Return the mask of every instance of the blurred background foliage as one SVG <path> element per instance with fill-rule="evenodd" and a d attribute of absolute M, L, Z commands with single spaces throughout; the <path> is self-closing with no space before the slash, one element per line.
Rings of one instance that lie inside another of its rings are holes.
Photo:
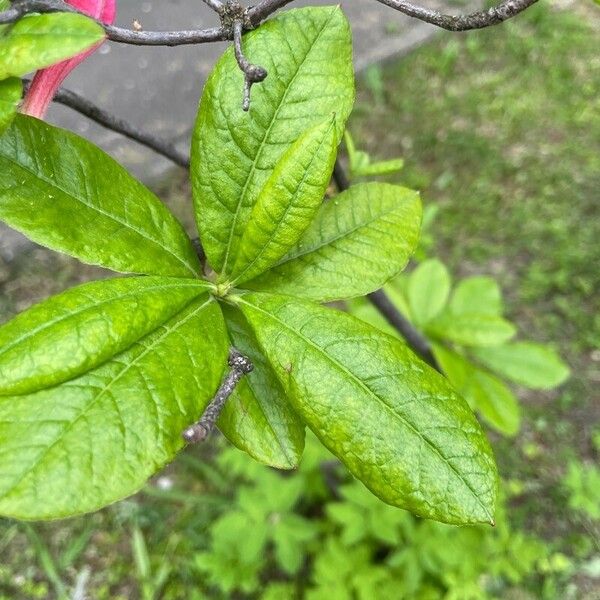
<path fill-rule="evenodd" d="M 600 286 L 600 11 L 590 2 L 566 6 L 540 5 L 502 26 L 463 35 L 442 34 L 407 57 L 367 71 L 362 77 L 346 150 L 354 178 L 379 176 L 421 190 L 428 211 L 417 263 L 389 287 L 398 303 L 435 345 L 439 362 L 449 351 L 495 380 L 494 407 L 471 388 L 463 391 L 487 424 L 504 479 L 496 527 L 452 527 L 425 521 L 382 504 L 351 479 L 311 436 L 300 469 L 282 474 L 256 464 L 215 435 L 209 444 L 189 450 L 137 495 L 93 515 L 56 523 L 30 524 L 0 520 L 0 598 L 14 600 L 43 598 L 138 599 L 258 598 L 262 600 L 541 599 L 600 599 L 600 308 L 598 301 Z M 0 315 L 3 320 L 32 302 L 98 272 L 41 249 L 32 249 L 15 261 L 0 264 Z M 494 329 L 496 351 L 507 345 L 509 328 L 519 329 L 518 341 L 544 345 L 528 374 L 499 372 L 487 345 L 459 335 L 439 321 L 467 280 L 469 306 L 482 300 L 503 323 Z M 427 315 L 411 312 L 411 291 L 436 278 L 447 291 Z M 183 216 L 189 191 L 177 175 L 159 190 Z M 359 299 L 348 308 L 363 318 L 374 318 L 369 306 Z M 461 369 L 455 368 L 454 383 L 460 388 Z"/>

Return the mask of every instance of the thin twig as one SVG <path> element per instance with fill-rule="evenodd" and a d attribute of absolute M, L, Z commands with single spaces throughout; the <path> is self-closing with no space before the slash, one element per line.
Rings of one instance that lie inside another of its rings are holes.
<path fill-rule="evenodd" d="M 0 24 L 5 24 L 12 23 L 18 20 L 28 14 L 35 13 L 42 14 L 56 12 L 66 12 L 83 14 L 91 18 L 86 14 L 81 11 L 61 0 L 11 0 L 10 8 L 3 12 L 0 12 Z M 103 23 L 96 21 L 101 25 Z"/>
<path fill-rule="evenodd" d="M 294 0 L 263 0 L 256 5 L 249 8 L 247 12 L 247 18 L 252 27 L 258 26 L 263 20 L 284 6 L 292 2 Z"/>
<path fill-rule="evenodd" d="M 202 1 L 218 14 L 221 15 L 224 9 L 224 7 L 223 3 L 219 0 L 204 0 Z"/>
<path fill-rule="evenodd" d="M 484 10 L 462 15 L 448 15 L 410 3 L 405 0 L 377 0 L 378 2 L 412 17 L 450 31 L 464 31 L 483 28 L 501 23 L 513 17 L 534 4 L 538 0 L 506 0 L 494 7 Z"/>
<path fill-rule="evenodd" d="M 338 158 L 335 163 L 334 167 L 333 176 L 334 181 L 339 191 L 347 190 L 350 186 L 350 182 L 348 177 L 341 163 Z"/>
<path fill-rule="evenodd" d="M 107 38 L 114 42 L 136 45 L 153 46 L 174 46 L 206 43 L 231 40 L 234 34 L 232 27 L 227 25 L 199 30 L 165 31 L 145 31 L 120 27 L 96 21 L 105 30 Z M 6 11 L 0 12 L 0 24 L 7 24 L 15 22 L 24 16 L 31 13 L 39 13 L 66 12 L 85 14 L 61 0 L 16 0 Z M 248 18 L 244 17 L 243 24 L 245 28 L 250 29 L 278 9 L 281 2 L 277 5 L 269 0 L 264 0 L 248 11 Z M 216 0 L 210 0 L 206 2 L 217 11 L 221 17 L 226 11 L 226 5 Z M 255 16 L 255 20 L 251 21 L 250 14 L 259 16 Z"/>
<path fill-rule="evenodd" d="M 368 295 L 367 298 L 371 302 L 394 329 L 400 333 L 412 350 L 416 352 L 420 357 L 440 372 L 440 368 L 432 352 L 428 342 L 412 325 L 397 308 L 384 291 L 380 289 Z"/>
<path fill-rule="evenodd" d="M 199 237 L 194 237 L 191 241 L 195 251 L 201 263 L 204 265 L 204 264 L 206 260 L 206 255 L 200 239 Z"/>
<path fill-rule="evenodd" d="M 165 31 L 145 31 L 124 28 L 106 24 L 96 20 L 98 24 L 105 30 L 107 39 L 116 42 L 137 45 L 162 46 L 174 46 L 224 41 L 232 39 L 232 29 L 222 26 L 201 30 Z M 6 24 L 15 22 L 27 14 L 34 13 L 66 12 L 83 14 L 87 17 L 92 18 L 60 0 L 16 0 L 7 11 L 0 12 L 0 24 Z"/>
<path fill-rule="evenodd" d="M 462 15 L 446 15 L 430 9 L 413 4 L 404 0 L 377 0 L 377 1 L 412 17 L 451 31 L 463 31 L 483 28 L 501 23 L 513 17 L 534 4 L 538 0 L 505 0 L 496 6 L 485 10 Z M 116 42 L 137 45 L 162 46 L 174 46 L 231 40 L 234 36 L 233 27 L 224 26 L 200 30 L 168 31 L 142 31 L 103 24 L 97 21 L 104 29 L 109 40 Z M 0 24 L 13 23 L 28 13 L 69 12 L 80 12 L 61 0 L 16 0 L 9 9 L 0 13 Z M 269 16 L 294 0 L 263 0 L 246 10 L 242 24 L 242 29 L 251 29 L 257 26 Z M 226 5 L 217 0 L 203 0 L 221 15 L 225 12 Z"/>
<path fill-rule="evenodd" d="M 252 85 L 263 81 L 267 76 L 267 72 L 263 67 L 250 63 L 243 53 L 242 42 L 243 28 L 243 24 L 241 20 L 236 20 L 233 25 L 234 41 L 234 46 L 235 56 L 239 67 L 244 75 L 244 94 L 242 108 L 244 111 L 248 111 L 250 107 L 250 94 Z"/>
<path fill-rule="evenodd" d="M 217 27 L 201 30 L 167 31 L 138 31 L 120 27 L 108 25 L 103 25 L 109 41 L 133 45 L 146 46 L 167 46 L 171 47 L 183 45 L 191 45 L 223 41 L 231 40 L 231 32 L 228 28 L 222 27 Z"/>
<path fill-rule="evenodd" d="M 182 434 L 185 441 L 189 443 L 195 443 L 203 441 L 207 438 L 214 428 L 217 420 L 227 400 L 234 390 L 236 386 L 243 376 L 249 373 L 253 370 L 253 366 L 252 362 L 235 348 L 230 349 L 228 365 L 232 368 L 231 369 L 221 384 L 214 397 L 210 403 L 199 421 L 185 430 Z"/>
<path fill-rule="evenodd" d="M 148 133 L 135 128 L 126 121 L 109 113 L 73 91 L 61 87 L 54 97 L 54 101 L 64 105 L 82 114 L 102 126 L 125 136 L 153 150 L 183 168 L 189 168 L 189 157 L 179 151 L 169 142 L 156 137 Z M 24 91 L 27 91 L 31 80 L 23 79 Z"/>
<path fill-rule="evenodd" d="M 30 13 L 66 12 L 79 12 L 62 1 L 50 0 L 17 0 L 11 4 L 10 8 L 0 13 L 0 24 L 6 24 L 13 23 Z"/>

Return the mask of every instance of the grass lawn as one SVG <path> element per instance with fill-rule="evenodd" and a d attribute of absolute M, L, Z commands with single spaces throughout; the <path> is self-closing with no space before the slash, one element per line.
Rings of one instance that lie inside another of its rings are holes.
<path fill-rule="evenodd" d="M 404 157 L 406 167 L 393 179 L 422 191 L 424 203 L 440 207 L 431 229 L 435 243 L 431 253 L 446 262 L 456 278 L 476 273 L 494 275 L 502 285 L 509 315 L 531 339 L 554 344 L 572 368 L 573 376 L 559 391 L 520 394 L 525 404 L 524 426 L 516 441 L 493 437 L 502 475 L 518 491 L 509 505 L 509 518 L 514 525 L 548 541 L 570 566 L 547 585 L 493 598 L 600 598 L 600 522 L 568 508 L 569 496 L 562 484 L 568 462 L 598 463 L 600 452 L 600 89 L 600 9 L 589 1 L 560 12 L 542 4 L 502 26 L 465 34 L 442 34 L 407 57 L 370 70 L 360 79 L 357 106 L 349 127 L 357 144 L 377 158 Z M 206 485 L 218 488 L 204 462 L 184 459 L 175 467 L 180 487 L 189 493 L 173 505 L 161 500 L 157 487 L 90 517 L 33 527 L 0 520 L 0 599 L 50 598 L 85 577 L 90 598 L 152 598 L 152 577 L 159 578 L 161 565 L 168 562 L 167 577 L 198 590 L 202 580 L 191 566 L 193 554 L 206 549 L 206 529 L 215 513 L 210 504 L 190 505 L 190 497 L 200 498 Z M 97 270 L 37 248 L 9 264 L 0 264 L 0 317 L 1 321 L 30 302 L 97 274 Z M 184 206 L 189 220 L 188 188 L 178 180 L 165 190 L 179 214 Z M 145 531 L 154 576 L 144 575 L 144 547 L 138 532 Z"/>

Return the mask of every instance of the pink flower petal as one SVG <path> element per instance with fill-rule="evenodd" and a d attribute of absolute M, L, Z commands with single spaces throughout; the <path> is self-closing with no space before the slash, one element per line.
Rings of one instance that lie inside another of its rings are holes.
<path fill-rule="evenodd" d="M 21 108 L 21 112 L 42 119 L 45 115 L 56 92 L 69 73 L 101 46 L 103 41 L 86 51 L 72 58 L 37 72 L 32 81 Z M 116 12 L 116 0 L 65 0 L 68 4 L 104 23 L 109 24 L 114 23 Z"/>
<path fill-rule="evenodd" d="M 68 4 L 104 23 L 111 24 L 114 22 L 116 11 L 116 4 L 115 0 L 67 0 Z"/>

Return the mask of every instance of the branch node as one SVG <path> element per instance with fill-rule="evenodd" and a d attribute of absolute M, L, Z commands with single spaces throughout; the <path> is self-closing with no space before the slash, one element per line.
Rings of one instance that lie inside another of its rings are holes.
<path fill-rule="evenodd" d="M 268 73 L 263 67 L 250 63 L 243 53 L 242 42 L 242 38 L 244 26 L 242 20 L 236 20 L 233 24 L 234 50 L 237 62 L 240 69 L 244 75 L 244 94 L 242 106 L 243 110 L 247 112 L 250 107 L 250 94 L 252 85 L 263 81 L 267 77 Z"/>
<path fill-rule="evenodd" d="M 254 367 L 250 359 L 241 353 L 235 348 L 230 348 L 228 363 L 231 368 L 239 371 L 243 374 L 247 374 L 253 371 Z"/>
<path fill-rule="evenodd" d="M 233 28 L 236 21 L 240 21 L 245 25 L 247 10 L 240 4 L 238 0 L 228 0 L 222 4 L 219 13 L 220 20 L 223 27 L 233 32 Z"/>
<path fill-rule="evenodd" d="M 185 441 L 189 443 L 197 443 L 206 440 L 214 428 L 226 401 L 233 392 L 236 386 L 242 377 L 252 371 L 254 367 L 251 360 L 234 348 L 230 348 L 228 363 L 231 368 L 215 395 L 198 422 L 192 425 L 183 431 L 182 436 Z"/>

